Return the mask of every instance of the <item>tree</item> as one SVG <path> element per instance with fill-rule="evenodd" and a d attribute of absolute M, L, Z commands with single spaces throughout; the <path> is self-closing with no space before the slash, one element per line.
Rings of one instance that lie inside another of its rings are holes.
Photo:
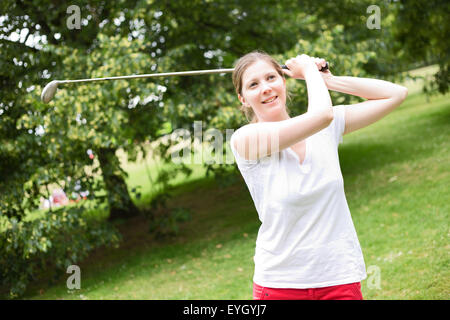
<path fill-rule="evenodd" d="M 65 189 L 77 185 L 94 191 L 90 185 L 94 178 L 82 174 L 82 168 L 89 164 L 86 154 L 86 147 L 94 150 L 100 161 L 100 170 L 92 170 L 102 174 L 112 212 L 131 213 L 136 211 L 127 192 L 119 162 L 113 153 L 119 148 L 125 149 L 132 158 L 135 153 L 136 143 L 156 139 L 161 135 L 161 125 L 170 121 L 172 128 L 189 127 L 194 119 L 210 120 L 217 109 L 217 93 L 223 94 L 232 87 L 228 78 L 212 77 L 165 79 L 160 82 L 120 82 L 61 89 L 57 97 L 58 105 L 42 105 L 38 101 L 40 90 L 48 79 L 81 78 L 122 74 L 221 67 L 230 65 L 239 55 L 256 48 L 274 52 L 285 50 L 295 43 L 298 24 L 288 2 L 272 3 L 265 6 L 243 2 L 231 3 L 227 1 L 177 3 L 172 1 L 120 3 L 116 6 L 104 1 L 79 3 L 82 25 L 81 30 L 71 30 L 66 27 L 68 1 L 55 5 L 41 1 L 16 3 L 11 1 L 4 4 L 6 13 L 3 23 L 3 46 L 9 52 L 3 63 L 9 66 L 14 58 L 28 76 L 27 83 L 22 80 L 21 90 L 15 87 L 4 94 L 1 100 L 12 105 L 5 107 L 2 122 L 11 128 L 3 135 L 10 145 L 21 144 L 14 149 L 27 159 L 27 170 L 15 166 L 16 172 L 24 173 L 22 180 L 10 178 L 12 190 L 20 190 L 23 185 L 34 186 L 27 190 L 30 199 L 39 199 L 42 187 L 63 182 Z M 5 85 L 17 84 L 19 74 L 16 67 L 2 79 Z M 26 38 L 20 41 L 6 39 L 16 30 L 26 30 Z M 41 40 L 33 48 L 25 43 L 34 37 Z M 277 22 L 282 13 L 290 19 L 284 25 Z M 20 47 L 26 57 L 13 57 L 18 52 L 14 47 Z M 165 90 L 164 103 L 155 83 Z M 9 152 L 4 152 L 10 163 L 17 163 Z M 178 113 L 181 105 L 193 112 Z M 139 64 L 132 60 L 135 55 L 141 57 Z M 131 107 L 135 100 L 140 94 L 140 102 Z M 33 200 L 29 207 L 30 211 L 37 203 Z M 158 97 L 153 100 L 145 99 L 152 95 Z M 166 108 L 158 108 L 163 102 Z M 31 157 L 30 150 L 36 150 Z M 9 140 L 13 135 L 18 139 Z"/>
<path fill-rule="evenodd" d="M 322 2 L 298 1 L 304 11 L 314 15 L 330 28 L 337 24 L 343 26 L 345 36 L 340 44 L 346 46 L 348 50 L 353 50 L 354 44 L 364 40 L 370 43 L 372 50 L 378 54 L 362 66 L 366 72 L 374 76 L 395 79 L 400 72 L 433 64 L 439 64 L 439 70 L 431 83 L 425 85 L 424 90 L 428 92 L 438 92 L 445 94 L 449 89 L 449 69 L 450 51 L 447 39 L 450 33 L 449 26 L 447 22 L 450 10 L 450 3 L 445 0 L 421 0 L 417 1 L 389 0 L 375 2 L 368 0 L 357 1 L 349 0 L 340 0 L 336 2 Z M 370 29 L 366 27 L 367 20 L 370 15 L 366 10 L 375 4 L 379 9 L 381 24 L 379 29 Z"/>
<path fill-rule="evenodd" d="M 393 38 L 397 41 L 400 48 L 397 52 L 401 52 L 401 58 L 419 66 L 435 63 L 439 64 L 439 71 L 434 75 L 434 80 L 429 86 L 425 88 L 428 91 L 436 90 L 442 94 L 449 92 L 450 74 L 450 46 L 448 40 L 450 33 L 450 26 L 448 22 L 450 9 L 450 2 L 443 0 L 430 0 L 408 1 L 401 0 L 396 5 L 396 21 L 394 25 Z"/>
<path fill-rule="evenodd" d="M 47 186 L 60 183 L 70 177 L 72 182 L 65 186 L 70 193 L 70 185 L 90 184 L 90 179 L 80 174 L 83 167 L 87 165 L 85 151 L 78 149 L 79 158 L 69 152 L 55 153 L 57 142 L 62 142 L 61 137 L 49 139 L 45 135 L 46 126 L 42 120 L 42 113 L 52 113 L 51 108 L 47 108 L 39 103 L 37 89 L 46 83 L 48 78 L 57 76 L 62 68 L 62 57 L 54 51 L 46 49 L 47 45 L 66 45 L 72 48 L 80 48 L 87 51 L 93 44 L 99 29 L 99 23 L 92 23 L 79 32 L 69 30 L 66 25 L 66 9 L 70 5 L 70 1 L 54 3 L 43 1 L 20 2 L 12 1 L 3 1 L 1 5 L 2 19 L 2 27 L 0 39 L 0 47 L 2 51 L 0 63 L 2 67 L 0 78 L 2 89 L 0 99 L 0 140 L 3 144 L 0 148 L 0 156 L 2 171 L 2 179 L 1 208 L 4 215 L 21 218 L 29 211 L 37 207 L 41 194 L 48 197 Z M 94 7 L 87 1 L 82 1 L 78 3 L 84 10 L 83 21 L 93 20 L 98 22 L 104 20 L 115 10 L 120 10 L 121 6 L 116 4 L 113 6 L 106 1 L 98 1 Z M 20 34 L 19 39 L 13 39 L 14 34 Z"/>

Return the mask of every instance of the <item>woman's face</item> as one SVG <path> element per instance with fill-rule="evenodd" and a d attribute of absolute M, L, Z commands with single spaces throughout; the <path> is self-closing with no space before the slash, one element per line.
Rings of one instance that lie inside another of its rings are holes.
<path fill-rule="evenodd" d="M 242 78 L 242 95 L 238 96 L 242 104 L 252 108 L 259 121 L 265 122 L 268 121 L 280 121 L 289 118 L 286 111 L 286 87 L 284 77 L 280 76 L 274 67 L 269 63 L 263 60 L 258 60 L 247 68 L 244 72 Z"/>

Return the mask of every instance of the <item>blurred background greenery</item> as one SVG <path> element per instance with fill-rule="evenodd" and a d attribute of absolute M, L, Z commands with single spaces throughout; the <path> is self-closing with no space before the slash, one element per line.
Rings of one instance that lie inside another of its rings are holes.
<path fill-rule="evenodd" d="M 174 164 L 170 154 L 178 141 L 167 136 L 177 129 L 186 129 L 193 146 L 200 143 L 194 133 L 194 121 L 201 121 L 203 131 L 213 128 L 224 133 L 245 124 L 229 75 L 143 79 L 61 87 L 53 101 L 45 105 L 39 100 L 43 87 L 52 80 L 100 77 L 203 69 L 230 68 L 239 57 L 253 50 L 264 50 L 281 62 L 300 53 L 326 58 L 334 75 L 380 78 L 405 84 L 411 91 L 408 100 L 386 120 L 350 136 L 341 148 L 341 161 L 349 202 L 368 265 L 380 265 L 384 284 L 374 292 L 363 287 L 366 298 L 448 298 L 448 214 L 449 114 L 448 94 L 449 76 L 449 2 L 444 0 L 394 1 L 239 1 L 176 1 L 154 0 L 110 1 L 3 1 L 0 5 L 0 283 L 4 297 L 89 298 L 169 299 L 174 298 L 251 299 L 252 253 L 258 225 L 257 215 L 235 165 L 210 162 L 199 164 Z M 287 80 L 293 99 L 289 106 L 292 115 L 303 113 L 308 102 L 304 82 Z M 72 264 L 83 265 L 83 291 L 67 291 L 65 269 Z M 335 105 L 359 102 L 361 98 L 330 92 Z M 380 15 L 374 18 L 375 11 L 367 11 L 372 4 L 378 6 Z M 378 19 L 379 28 L 369 27 Z M 412 281 L 411 273 L 422 280 Z M 79 11 L 67 10 L 73 4 Z"/>

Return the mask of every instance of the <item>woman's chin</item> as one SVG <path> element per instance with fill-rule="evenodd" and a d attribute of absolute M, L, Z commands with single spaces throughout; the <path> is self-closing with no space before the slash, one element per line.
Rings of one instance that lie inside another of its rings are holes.
<path fill-rule="evenodd" d="M 265 112 L 264 111 L 265 115 L 264 118 L 268 120 L 264 120 L 266 121 L 278 121 L 286 119 L 287 112 L 286 111 L 286 107 L 279 104 L 270 107 L 266 107 Z"/>

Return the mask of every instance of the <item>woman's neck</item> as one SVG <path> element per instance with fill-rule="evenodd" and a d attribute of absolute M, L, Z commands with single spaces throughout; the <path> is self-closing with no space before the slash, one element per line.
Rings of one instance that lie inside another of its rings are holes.
<path fill-rule="evenodd" d="M 257 117 L 256 118 L 256 123 L 261 122 L 277 122 L 286 120 L 290 119 L 290 118 L 289 114 L 285 111 L 283 113 L 279 114 L 279 116 L 278 117 L 264 120 L 262 120 Z"/>

